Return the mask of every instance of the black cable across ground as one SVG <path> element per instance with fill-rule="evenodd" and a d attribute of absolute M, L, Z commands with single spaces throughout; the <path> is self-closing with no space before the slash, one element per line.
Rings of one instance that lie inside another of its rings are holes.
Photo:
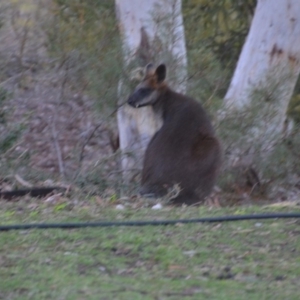
<path fill-rule="evenodd" d="M 71 223 L 42 223 L 22 224 L 4 225 L 0 225 L 0 231 L 16 230 L 37 229 L 52 229 L 56 228 L 65 229 L 71 229 L 91 227 L 105 227 L 128 226 L 157 226 L 174 225 L 180 223 L 182 224 L 197 223 L 228 222 L 229 221 L 256 220 L 268 219 L 285 218 L 300 218 L 300 213 L 272 213 L 268 214 L 262 214 L 240 215 L 223 216 L 192 219 L 163 220 L 135 221 L 125 221 L 119 222 L 111 221 L 93 222 Z"/>

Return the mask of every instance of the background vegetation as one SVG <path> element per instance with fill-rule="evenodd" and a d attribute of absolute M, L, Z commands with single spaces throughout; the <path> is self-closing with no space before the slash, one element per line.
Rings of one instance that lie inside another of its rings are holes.
<path fill-rule="evenodd" d="M 129 76 L 123 69 L 121 43 L 114 8 L 114 0 L 93 1 L 89 0 L 54 0 L 50 2 L 43 0 L 15 0 L 1 6 L 6 13 L 1 19 L 3 25 L 0 32 L 4 36 L 9 33 L 13 33 L 14 39 L 0 49 L 0 61 L 3 66 L 0 76 L 1 125 L 2 129 L 0 144 L 2 151 L 2 177 L 14 185 L 18 183 L 11 179 L 16 173 L 33 182 L 37 182 L 50 177 L 53 180 L 75 184 L 85 193 L 95 193 L 118 197 L 124 188 L 119 172 L 116 121 L 114 112 L 116 108 L 119 79 Z M 224 145 L 226 162 L 228 156 L 247 156 L 247 148 L 238 154 L 233 151 L 238 144 L 245 144 L 245 130 L 255 122 L 255 115 L 260 113 L 258 108 L 254 107 L 248 115 L 237 116 L 231 122 L 223 123 L 216 118 L 222 107 L 222 100 L 226 92 L 255 10 L 256 0 L 232 1 L 183 0 L 182 10 L 184 21 L 188 59 L 188 93 L 201 101 L 212 117 Z M 226 171 L 221 175 L 219 185 L 224 193 L 240 200 L 245 193 L 252 196 L 257 192 L 257 197 L 273 199 L 278 192 L 275 186 L 279 185 L 296 194 L 298 181 L 299 157 L 296 150 L 298 146 L 299 98 L 297 85 L 296 93 L 291 102 L 289 114 L 296 125 L 291 135 L 279 143 L 272 155 L 266 158 L 257 153 L 255 162 L 247 169 L 238 170 L 224 164 Z M 49 133 L 48 140 L 44 140 L 46 135 L 40 133 L 40 127 Z M 37 102 L 33 108 L 29 107 L 34 94 Z M 53 107 L 51 114 L 47 110 L 50 102 Z M 22 100 L 27 109 L 20 109 Z M 38 127 L 35 120 L 40 118 L 42 120 Z M 55 121 L 55 128 L 51 125 L 50 119 Z M 127 194 L 135 191 L 132 186 Z"/>

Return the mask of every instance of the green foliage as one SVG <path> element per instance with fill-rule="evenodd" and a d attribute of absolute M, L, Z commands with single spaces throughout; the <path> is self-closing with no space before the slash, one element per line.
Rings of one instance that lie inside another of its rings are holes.
<path fill-rule="evenodd" d="M 0 88 L 0 124 L 5 124 L 6 122 L 6 110 L 5 112 L 4 102 L 9 98 L 10 94 L 7 90 L 1 87 Z"/>
<path fill-rule="evenodd" d="M 91 1 L 55 0 L 53 10 L 53 18 L 47 28 L 45 28 L 48 35 L 48 48 L 51 54 L 60 60 L 68 71 L 68 80 L 76 90 L 87 90 L 99 100 L 98 105 L 103 109 L 114 105 L 117 99 L 117 91 L 116 87 L 122 70 L 121 57 L 121 48 L 113 1 Z"/>
<path fill-rule="evenodd" d="M 299 173 L 300 167 L 300 156 L 299 152 L 300 142 L 300 137 L 299 128 L 295 128 L 295 129 L 289 137 L 278 144 L 268 158 L 261 160 L 260 164 L 261 169 L 265 176 L 271 180 L 275 181 L 277 179 L 284 181 L 292 186 L 298 183 L 294 182 L 295 178 L 293 179 L 294 174 Z M 280 165 L 280 168 L 277 166 Z"/>
<path fill-rule="evenodd" d="M 7 114 L 5 103 L 9 98 L 11 95 L 7 90 L 1 87 L 0 88 L 0 123 L 3 127 L 2 129 L 1 127 L 0 144 L 0 152 L 2 153 L 6 151 L 11 147 L 12 147 L 19 137 L 24 128 L 20 125 L 14 126 L 11 128 L 5 126 L 7 126 L 6 122 Z"/>
<path fill-rule="evenodd" d="M 21 126 L 16 126 L 18 127 L 14 128 L 1 136 L 0 139 L 0 150 L 2 153 L 6 151 L 13 146 L 20 136 L 24 128 Z"/>
<path fill-rule="evenodd" d="M 224 0 L 220 1 L 216 0 L 183 0 L 183 10 L 185 22 L 186 35 L 187 45 L 188 49 L 199 48 L 200 45 L 206 47 L 215 54 L 217 59 L 221 62 L 223 67 L 234 67 L 248 31 L 254 12 L 256 4 L 256 0 L 237 1 L 231 0 Z"/>
<path fill-rule="evenodd" d="M 3 102 L 8 98 L 9 94 L 9 92 L 5 89 L 1 87 L 0 88 L 0 104 L 1 108 L 3 106 Z"/>
<path fill-rule="evenodd" d="M 288 114 L 295 122 L 296 124 L 300 124 L 300 94 L 295 94 L 291 99 L 290 104 L 289 102 Z"/>
<path fill-rule="evenodd" d="M 183 7 L 182 8 L 184 21 L 186 42 L 188 55 L 189 73 L 189 93 L 196 98 L 200 99 L 208 110 L 214 111 L 220 108 L 225 94 L 229 85 L 234 69 L 236 63 L 250 25 L 256 0 L 239 1 L 223 0 L 225 1 L 189 0 L 183 0 Z"/>
<path fill-rule="evenodd" d="M 294 176 L 297 172 L 299 156 L 296 154 L 295 147 L 299 140 L 298 128 L 290 135 L 288 142 L 278 131 L 278 125 L 281 121 L 279 112 L 283 112 L 282 104 L 279 97 L 281 87 L 291 79 L 288 73 L 280 78 L 280 81 L 277 80 L 278 76 L 274 76 L 277 70 L 273 70 L 266 79 L 267 84 L 261 89 L 256 89 L 252 91 L 250 103 L 241 110 L 237 111 L 220 120 L 218 127 L 219 136 L 222 138 L 227 156 L 223 165 L 228 177 L 228 172 L 234 166 L 242 169 L 247 167 L 255 170 L 258 180 L 259 185 L 263 186 L 263 191 L 266 195 L 265 183 L 272 183 L 273 187 L 284 184 L 292 189 L 294 184 L 289 178 Z M 236 171 L 236 176 L 231 175 L 224 181 L 235 183 L 241 179 L 242 175 Z M 287 122 L 285 135 L 288 136 L 291 130 Z M 257 185 L 248 184 L 254 189 Z M 253 196 L 253 189 L 251 192 Z"/>

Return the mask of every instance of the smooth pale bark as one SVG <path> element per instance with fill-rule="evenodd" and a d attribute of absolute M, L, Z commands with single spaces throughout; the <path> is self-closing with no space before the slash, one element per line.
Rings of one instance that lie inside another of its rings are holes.
<path fill-rule="evenodd" d="M 172 63 L 172 67 L 168 65 L 171 70 L 171 84 L 176 91 L 185 92 L 186 84 L 186 71 L 187 63 L 183 21 L 181 11 L 181 0 L 115 0 L 117 17 L 119 22 L 119 27 L 123 41 L 124 61 L 127 68 L 132 61 L 140 60 L 140 67 L 144 67 L 146 63 Z M 133 174 L 133 170 L 137 171 L 141 169 L 143 156 L 146 148 L 154 133 L 160 128 L 162 121 L 160 116 L 155 115 L 151 107 L 146 107 L 138 109 L 131 108 L 126 104 L 118 110 L 118 125 L 120 142 L 120 146 L 122 153 L 122 166 L 124 173 L 124 178 L 130 180 Z M 124 102 L 128 96 L 129 91 L 123 80 L 119 87 L 120 103 Z"/>
<path fill-rule="evenodd" d="M 248 107 L 256 96 L 263 96 L 258 101 L 272 102 L 274 107 L 269 106 L 273 111 L 272 115 L 257 123 L 256 132 L 263 130 L 274 137 L 283 131 L 287 107 L 295 86 L 300 70 L 300 0 L 258 0 L 253 20 L 246 41 L 244 45 L 229 88 L 224 100 L 225 105 L 228 112 L 240 111 Z"/>

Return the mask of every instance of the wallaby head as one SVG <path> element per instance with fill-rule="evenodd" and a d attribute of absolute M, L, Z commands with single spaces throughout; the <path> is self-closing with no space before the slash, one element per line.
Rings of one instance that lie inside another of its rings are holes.
<path fill-rule="evenodd" d="M 141 83 L 140 82 L 134 91 L 129 97 L 127 103 L 133 107 L 137 108 L 150 105 L 154 105 L 158 99 L 162 91 L 166 86 L 165 80 L 166 76 L 166 66 L 163 64 L 161 64 L 155 69 L 152 64 L 148 64 L 145 68 L 144 73 L 144 77 Z"/>

